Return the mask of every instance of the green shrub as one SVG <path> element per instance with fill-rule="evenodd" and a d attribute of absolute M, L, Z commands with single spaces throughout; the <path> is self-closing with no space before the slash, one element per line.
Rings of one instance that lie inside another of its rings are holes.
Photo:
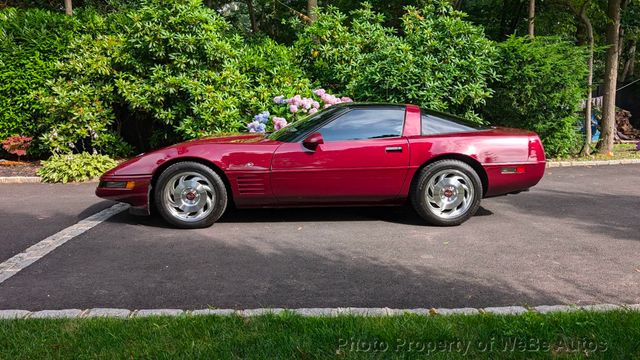
<path fill-rule="evenodd" d="M 536 37 L 534 41 L 525 37 L 512 37 L 499 45 L 501 63 L 498 71 L 499 79 L 490 86 L 495 92 L 493 97 L 489 100 L 485 109 L 485 116 L 492 124 L 529 129 L 537 132 L 541 137 L 548 156 L 565 156 L 575 152 L 580 141 L 577 131 L 579 104 L 585 93 L 586 63 L 586 54 L 583 49 L 572 44 L 553 38 Z"/>
<path fill-rule="evenodd" d="M 0 138 L 5 138 L 12 135 L 25 135 L 37 137 L 39 135 L 38 122 L 39 103 L 34 98 L 33 91 L 44 87 L 46 81 L 52 77 L 55 70 L 55 62 L 65 51 L 68 43 L 79 23 L 79 19 L 73 18 L 47 11 L 35 9 L 27 10 L 20 10 L 9 8 L 0 11 Z"/>
<path fill-rule="evenodd" d="M 266 110 L 275 112 L 284 111 L 270 100 L 277 95 L 293 95 L 297 93 L 310 93 L 312 86 L 300 67 L 295 66 L 296 58 L 290 48 L 268 39 L 247 43 L 235 33 L 217 12 L 202 6 L 198 0 L 171 2 L 156 0 L 146 0 L 138 8 L 122 13 L 119 18 L 109 17 L 108 21 L 118 21 L 110 34 L 95 36 L 86 34 L 73 42 L 68 53 L 58 65 L 59 78 L 49 83 L 49 91 L 40 100 L 48 115 L 49 131 L 43 139 L 55 152 L 90 151 L 94 150 L 114 156 L 123 156 L 130 149 L 122 143 L 120 136 L 127 129 L 152 131 L 136 136 L 143 139 L 142 150 L 189 138 L 242 130 L 254 114 Z"/>
<path fill-rule="evenodd" d="M 61 155 L 57 154 L 52 155 L 48 160 L 42 162 L 42 168 L 37 171 L 43 182 L 56 183 L 60 182 L 64 183 L 78 181 L 86 181 L 96 178 L 117 165 L 116 161 L 105 155 L 91 154 L 84 152 L 77 154 L 65 154 Z"/>
<path fill-rule="evenodd" d="M 445 110 L 474 119 L 479 120 L 475 112 L 491 94 L 487 84 L 494 76 L 495 48 L 492 42 L 486 39 L 481 28 L 473 25 L 463 19 L 464 14 L 454 10 L 448 1 L 432 0 L 420 9 L 406 7 L 406 13 L 402 18 L 402 35 L 396 35 L 393 29 L 383 26 L 383 16 L 374 12 L 368 5 L 351 13 L 350 19 L 332 6 L 320 12 L 317 22 L 303 28 L 295 45 L 310 76 L 328 88 L 363 101 L 408 102 L 438 110 Z"/>

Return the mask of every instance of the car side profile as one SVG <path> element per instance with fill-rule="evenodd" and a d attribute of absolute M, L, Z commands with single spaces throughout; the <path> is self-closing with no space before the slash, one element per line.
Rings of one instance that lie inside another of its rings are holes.
<path fill-rule="evenodd" d="M 543 176 L 546 162 L 541 140 L 534 132 L 516 129 L 476 126 L 454 116 L 409 105 L 347 103 L 335 105 L 270 134 L 249 133 L 245 135 L 202 138 L 181 143 L 135 157 L 106 172 L 101 178 L 96 193 L 100 197 L 131 204 L 132 213 L 149 214 L 153 208 L 170 224 L 183 228 L 198 228 L 210 226 L 232 205 L 239 208 L 371 205 L 402 205 L 409 202 L 427 223 L 443 226 L 459 225 L 475 214 L 482 198 L 524 191 L 537 184 Z"/>

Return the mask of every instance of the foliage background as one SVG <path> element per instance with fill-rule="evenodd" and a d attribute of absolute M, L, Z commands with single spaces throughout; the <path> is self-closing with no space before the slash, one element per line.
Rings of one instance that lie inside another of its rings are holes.
<path fill-rule="evenodd" d="M 310 96 L 313 88 L 324 87 L 338 96 L 349 96 L 359 101 L 406 102 L 458 114 L 474 121 L 528 128 L 540 132 L 549 156 L 570 154 L 577 146 L 578 103 L 585 92 L 584 53 L 574 42 L 581 43 L 580 28 L 563 6 L 542 1 L 537 21 L 538 33 L 559 35 L 551 39 L 543 37 L 533 41 L 507 34 L 523 34 L 522 1 L 481 0 L 462 4 L 460 12 L 447 0 L 378 1 L 332 1 L 333 6 L 322 7 L 317 21 L 311 25 L 302 23 L 292 9 L 305 9 L 304 0 L 283 0 L 279 6 L 272 0 L 253 0 L 258 17 L 254 30 L 246 14 L 246 2 L 183 0 L 75 0 L 74 17 L 64 16 L 60 1 L 34 0 L 8 3 L 9 7 L 0 10 L 0 65 L 7 70 L 0 73 L 0 137 L 17 134 L 37 137 L 29 153 L 40 158 L 50 153 L 93 152 L 119 157 L 199 136 L 243 130 L 254 114 L 264 111 L 283 116 L 287 109 L 270 101 L 275 95 Z M 602 7 L 595 3 L 589 10 L 596 27 L 601 26 Z"/>

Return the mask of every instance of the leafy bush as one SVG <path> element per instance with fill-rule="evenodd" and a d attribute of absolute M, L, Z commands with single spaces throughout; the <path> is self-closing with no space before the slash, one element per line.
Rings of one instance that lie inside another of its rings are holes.
<path fill-rule="evenodd" d="M 22 136 L 17 135 L 15 136 L 11 136 L 3 140 L 2 144 L 4 150 L 11 154 L 18 156 L 18 160 L 22 156 L 26 155 L 26 151 L 27 151 L 30 145 L 33 138 L 32 137 Z"/>
<path fill-rule="evenodd" d="M 56 183 L 60 182 L 64 183 L 76 181 L 86 181 L 96 178 L 117 165 L 116 161 L 105 155 L 91 154 L 84 152 L 77 154 L 66 154 L 62 155 L 56 154 L 52 155 L 48 160 L 42 162 L 42 168 L 38 170 L 38 174 L 44 182 Z"/>
<path fill-rule="evenodd" d="M 281 111 L 270 102 L 274 94 L 311 93 L 312 85 L 300 68 L 292 65 L 296 59 L 290 48 L 266 39 L 250 43 L 244 42 L 215 11 L 202 6 L 200 2 L 194 0 L 175 2 L 149 0 L 142 3 L 139 8 L 121 14 L 112 33 L 98 36 L 84 35 L 72 44 L 68 53 L 59 64 L 60 77 L 49 84 L 49 92 L 40 99 L 48 114 L 48 122 L 51 129 L 44 139 L 51 148 L 59 152 L 95 150 L 115 156 L 123 156 L 129 149 L 121 142 L 120 135 L 132 129 L 142 141 L 138 145 L 143 148 L 155 147 L 179 140 L 219 133 L 238 131 L 244 127 L 244 121 L 255 113 L 266 110 Z M 153 131 L 147 136 L 139 133 L 140 129 L 148 130 L 149 126 Z M 107 146 L 103 143 L 117 144 Z"/>
<path fill-rule="evenodd" d="M 0 138 L 19 134 L 33 136 L 38 136 L 38 118 L 37 114 L 40 109 L 39 104 L 33 96 L 33 90 L 42 88 L 47 80 L 53 77 L 55 69 L 55 62 L 65 51 L 68 43 L 78 25 L 80 20 L 51 12 L 36 9 L 20 11 L 16 9 L 9 8 L 0 10 Z"/>
<path fill-rule="evenodd" d="M 537 37 L 533 40 L 523 37 L 512 37 L 499 45 L 501 62 L 498 71 L 499 79 L 490 85 L 496 94 L 488 101 L 485 111 L 486 118 L 493 124 L 530 129 L 536 131 L 541 137 L 548 156 L 565 156 L 575 152 L 580 141 L 577 131 L 579 104 L 585 93 L 586 63 L 586 55 L 583 49 L 566 42 L 553 38 Z"/>
<path fill-rule="evenodd" d="M 351 13 L 351 20 L 335 8 L 329 7 L 320 13 L 317 21 L 310 26 L 303 28 L 295 45 L 310 76 L 329 88 L 349 95 L 364 101 L 408 102 L 438 110 L 445 110 L 474 119 L 479 120 L 475 112 L 491 94 L 487 84 L 494 76 L 495 56 L 496 52 L 493 43 L 486 39 L 481 28 L 473 25 L 463 19 L 464 14 L 453 9 L 449 1 L 442 0 L 430 0 L 423 8 L 406 7 L 406 13 L 402 18 L 402 35 L 396 35 L 393 29 L 383 26 L 383 16 L 374 12 L 368 5 Z"/>

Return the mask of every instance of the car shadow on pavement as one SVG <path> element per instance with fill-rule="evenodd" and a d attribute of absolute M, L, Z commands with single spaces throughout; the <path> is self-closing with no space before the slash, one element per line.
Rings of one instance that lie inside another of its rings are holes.
<path fill-rule="evenodd" d="M 212 307 L 223 308 L 298 307 L 384 307 L 399 308 L 472 307 L 557 304 L 562 294 L 551 293 L 535 287 L 533 283 L 515 283 L 507 276 L 484 277 L 462 270 L 443 269 L 435 260 L 398 259 L 361 248 L 327 247 L 312 237 L 301 237 L 294 241 L 269 241 L 265 238 L 244 237 L 223 240 L 206 231 L 193 231 L 186 237 L 176 236 L 184 231 L 175 230 L 161 236 L 152 228 L 137 229 L 137 236 L 124 238 L 113 236 L 113 229 L 97 228 L 90 237 L 58 250 L 4 284 L 0 293 L 0 308 L 40 309 L 109 307 L 124 308 L 175 308 L 194 309 Z M 392 247 L 409 240 L 397 239 Z"/>
<path fill-rule="evenodd" d="M 380 206 L 378 207 L 336 207 L 282 208 L 240 209 L 229 209 L 217 222 L 222 223 L 262 223 L 285 222 L 325 222 L 348 221 L 382 221 L 404 225 L 429 226 L 410 206 Z M 172 227 L 161 219 L 159 215 L 155 214 L 147 217 L 130 216 L 126 218 L 117 217 L 107 221 L 114 222 L 136 223 L 148 226 L 166 228 Z M 474 216 L 490 216 L 494 213 L 481 206 Z"/>
<path fill-rule="evenodd" d="M 640 196 L 597 193 L 590 193 L 544 189 L 539 189 L 530 193 L 524 194 L 517 200 L 517 211 L 536 216 L 552 218 L 556 221 L 563 221 L 583 229 L 587 232 L 595 234 L 601 234 L 606 237 L 619 239 L 640 240 Z M 507 197 L 499 201 L 509 201 L 513 198 Z"/>

